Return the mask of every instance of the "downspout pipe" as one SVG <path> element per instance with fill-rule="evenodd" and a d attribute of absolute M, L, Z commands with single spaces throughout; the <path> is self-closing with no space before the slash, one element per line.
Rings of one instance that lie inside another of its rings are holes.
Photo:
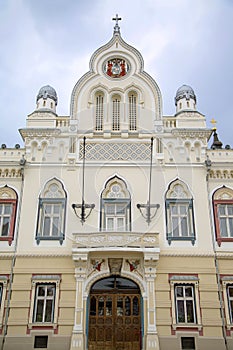
<path fill-rule="evenodd" d="M 21 169 L 21 184 L 19 201 L 18 208 L 18 218 L 16 222 L 15 237 L 15 242 L 12 260 L 11 263 L 11 267 L 10 274 L 8 291 L 7 296 L 7 300 L 5 312 L 5 316 L 3 330 L 3 335 L 1 347 L 1 350 L 4 350 L 5 343 L 8 329 L 8 323 L 10 308 L 11 295 L 12 291 L 12 287 L 14 275 L 14 266 L 15 268 L 17 250 L 19 233 L 19 228 L 21 212 L 23 194 L 24 186 L 24 169 L 26 162 L 24 155 L 20 160 L 19 165 L 20 163 Z"/>

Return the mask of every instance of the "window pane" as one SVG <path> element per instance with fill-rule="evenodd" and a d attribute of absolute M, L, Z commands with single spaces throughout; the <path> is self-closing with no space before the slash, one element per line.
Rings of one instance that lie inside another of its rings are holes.
<path fill-rule="evenodd" d="M 139 298 L 135 296 L 133 299 L 133 315 L 135 316 L 139 315 Z"/>
<path fill-rule="evenodd" d="M 233 218 L 229 218 L 229 231 L 231 232 L 229 232 L 231 237 L 233 237 Z"/>
<path fill-rule="evenodd" d="M 45 287 L 44 286 L 40 286 L 39 288 L 38 286 L 38 296 L 45 296 Z"/>
<path fill-rule="evenodd" d="M 60 204 L 54 204 L 54 214 L 59 214 L 60 212 L 60 208 L 61 208 Z"/>
<path fill-rule="evenodd" d="M 171 213 L 173 214 L 177 214 L 178 212 L 178 207 L 175 205 L 171 205 Z"/>
<path fill-rule="evenodd" d="M 227 205 L 228 209 L 228 215 L 233 216 L 233 205 Z"/>
<path fill-rule="evenodd" d="M 123 314 L 123 297 L 118 296 L 120 297 L 117 298 L 117 316 L 122 316 Z"/>
<path fill-rule="evenodd" d="M 8 204 L 5 204 L 4 207 L 5 207 L 4 214 L 6 214 L 11 215 L 12 209 L 12 205 Z"/>
<path fill-rule="evenodd" d="M 221 235 L 222 237 L 226 237 L 228 236 L 227 231 L 227 223 L 225 218 L 220 218 L 220 227 Z"/>
<path fill-rule="evenodd" d="M 177 310 L 178 322 L 180 322 L 184 323 L 185 321 L 185 317 L 184 304 L 183 300 L 178 300 L 177 303 Z"/>
<path fill-rule="evenodd" d="M 45 318 L 45 322 L 52 322 L 53 312 L 53 300 L 47 300 L 46 303 Z"/>
<path fill-rule="evenodd" d="M 37 300 L 37 308 L 36 317 L 35 321 L 38 322 L 43 322 L 43 312 L 44 300 Z"/>
<path fill-rule="evenodd" d="M 50 217 L 45 217 L 44 220 L 43 235 L 45 236 L 49 236 L 50 234 L 50 224 L 51 220 Z"/>
<path fill-rule="evenodd" d="M 47 296 L 49 296 L 53 297 L 55 292 L 55 287 L 53 286 L 48 286 L 47 289 Z"/>
<path fill-rule="evenodd" d="M 227 214 L 225 212 L 225 207 L 226 209 L 225 205 L 219 205 L 218 207 L 218 211 L 220 216 L 223 215 Z"/>
<path fill-rule="evenodd" d="M 114 222 L 113 218 L 107 218 L 107 229 L 109 230 L 113 230 L 114 226 Z"/>
<path fill-rule="evenodd" d="M 4 217 L 3 220 L 2 230 L 2 234 L 0 235 L 4 236 L 8 236 L 9 235 L 10 221 L 10 217 Z"/>
<path fill-rule="evenodd" d="M 125 214 L 125 205 L 123 204 L 119 205 L 119 203 L 116 207 L 116 214 Z"/>
<path fill-rule="evenodd" d="M 124 228 L 124 219 L 122 218 L 117 218 L 117 230 L 123 230 Z"/>
<path fill-rule="evenodd" d="M 114 216 L 115 212 L 115 205 L 114 204 L 112 205 L 108 204 L 106 207 L 106 214 L 111 214 L 109 215 L 113 214 Z"/>
<path fill-rule="evenodd" d="M 232 297 L 233 297 L 233 287 L 228 287 L 229 296 Z"/>
<path fill-rule="evenodd" d="M 190 323 L 194 323 L 194 315 L 193 302 L 192 300 L 188 300 L 186 301 L 187 315 L 187 322 Z"/>
<path fill-rule="evenodd" d="M 177 285 L 176 290 L 176 295 L 179 297 L 183 297 L 183 287 L 178 287 Z"/>
<path fill-rule="evenodd" d="M 126 316 L 130 316 L 131 314 L 131 301 L 129 297 L 127 296 L 125 299 L 125 314 Z"/>
<path fill-rule="evenodd" d="M 191 286 L 187 287 L 186 285 L 185 290 L 185 296 L 188 297 L 192 297 L 192 290 L 193 290 Z"/>
<path fill-rule="evenodd" d="M 51 204 L 45 204 L 44 206 L 44 210 L 46 214 L 50 214 L 51 212 Z"/>
<path fill-rule="evenodd" d="M 102 297 L 100 297 L 98 303 L 98 315 L 100 316 L 104 316 L 104 298 Z"/>
<path fill-rule="evenodd" d="M 54 219 L 53 217 L 53 223 L 52 232 L 52 236 L 58 236 L 59 232 L 59 218 L 55 217 Z"/>
<path fill-rule="evenodd" d="M 173 236 L 175 237 L 179 237 L 179 219 L 175 217 L 173 217 L 172 220 L 172 228 Z"/>
<path fill-rule="evenodd" d="M 184 236 L 188 236 L 188 222 L 187 217 L 183 217 L 181 220 L 181 235 Z"/>
<path fill-rule="evenodd" d="M 188 211 L 187 205 L 180 205 L 180 214 L 183 215 L 187 215 Z"/>
<path fill-rule="evenodd" d="M 106 304 L 106 316 L 112 316 L 112 299 L 111 297 L 107 297 Z"/>

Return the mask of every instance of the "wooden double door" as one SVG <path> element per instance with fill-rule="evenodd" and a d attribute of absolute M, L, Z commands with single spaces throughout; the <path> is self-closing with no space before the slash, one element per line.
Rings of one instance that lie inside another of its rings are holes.
<path fill-rule="evenodd" d="M 89 318 L 88 341 L 88 350 L 140 350 L 142 334 L 141 329 L 141 298 L 140 291 L 137 285 L 130 280 L 115 276 L 110 277 L 97 282 L 92 288 L 90 295 Z"/>

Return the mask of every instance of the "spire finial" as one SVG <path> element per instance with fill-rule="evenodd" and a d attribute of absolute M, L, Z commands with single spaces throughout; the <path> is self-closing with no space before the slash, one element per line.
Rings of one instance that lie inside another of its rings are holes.
<path fill-rule="evenodd" d="M 213 126 L 212 130 L 213 129 L 214 130 L 218 129 L 216 127 L 217 121 L 213 118 L 212 117 L 211 121 L 210 121 Z"/>
<path fill-rule="evenodd" d="M 119 15 L 117 13 L 116 15 L 113 19 L 112 17 L 112 20 L 116 21 L 114 28 L 114 34 L 119 33 L 120 33 L 120 28 L 118 24 L 118 20 L 119 21 L 123 19 L 117 16 Z"/>

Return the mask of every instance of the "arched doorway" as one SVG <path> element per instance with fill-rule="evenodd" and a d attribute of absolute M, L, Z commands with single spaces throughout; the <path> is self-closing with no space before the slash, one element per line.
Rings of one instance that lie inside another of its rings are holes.
<path fill-rule="evenodd" d="M 92 287 L 90 293 L 90 298 L 88 314 L 89 316 L 88 343 L 88 350 L 140 350 L 142 341 L 141 316 L 142 310 L 140 289 L 136 283 L 131 280 L 118 276 L 110 276 L 110 277 L 99 280 Z"/>

